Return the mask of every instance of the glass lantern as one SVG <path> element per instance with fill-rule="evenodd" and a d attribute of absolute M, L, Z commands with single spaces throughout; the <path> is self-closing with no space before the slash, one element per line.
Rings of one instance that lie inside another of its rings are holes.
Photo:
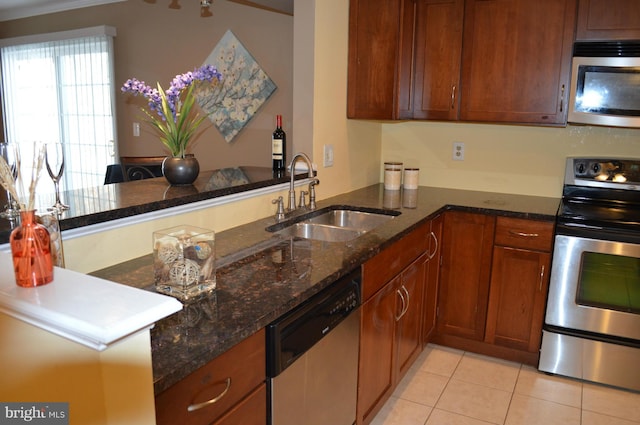
<path fill-rule="evenodd" d="M 183 301 L 187 301 L 206 293 L 213 291 L 216 287 L 215 258 L 215 238 L 213 230 L 186 225 L 182 225 L 167 229 L 153 232 L 153 241 L 154 279 L 156 291 L 175 297 Z"/>

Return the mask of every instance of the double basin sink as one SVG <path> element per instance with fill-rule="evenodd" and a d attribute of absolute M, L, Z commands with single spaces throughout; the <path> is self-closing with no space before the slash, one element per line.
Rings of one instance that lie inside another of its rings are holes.
<path fill-rule="evenodd" d="M 346 242 L 354 239 L 398 216 L 401 212 L 388 210 L 334 205 L 293 217 L 289 219 L 266 228 L 266 230 L 286 237 L 294 237 L 331 242 Z"/>

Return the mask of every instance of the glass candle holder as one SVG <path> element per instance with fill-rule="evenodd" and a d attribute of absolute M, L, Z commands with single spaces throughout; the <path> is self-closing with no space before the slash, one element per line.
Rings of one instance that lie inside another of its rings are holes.
<path fill-rule="evenodd" d="M 215 235 L 213 230 L 205 229 L 187 225 L 182 225 L 153 233 L 154 278 L 156 291 L 175 297 L 183 301 L 187 301 L 206 293 L 213 291 L 216 287 L 215 260 Z"/>

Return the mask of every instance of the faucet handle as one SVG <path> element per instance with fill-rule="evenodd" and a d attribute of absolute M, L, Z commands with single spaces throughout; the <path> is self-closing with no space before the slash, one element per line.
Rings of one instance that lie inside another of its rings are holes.
<path fill-rule="evenodd" d="M 318 185 L 320 182 L 318 178 L 313 178 L 309 183 L 309 209 L 314 210 L 316 209 L 316 202 L 315 185 Z"/>
<path fill-rule="evenodd" d="M 284 204 L 283 198 L 284 197 L 280 196 L 276 199 L 272 200 L 272 204 L 277 204 L 277 209 L 275 217 L 277 222 L 284 220 L 285 217 Z"/>
<path fill-rule="evenodd" d="M 306 208 L 306 201 L 305 196 L 309 193 L 306 191 L 301 191 L 299 201 L 298 208 Z"/>

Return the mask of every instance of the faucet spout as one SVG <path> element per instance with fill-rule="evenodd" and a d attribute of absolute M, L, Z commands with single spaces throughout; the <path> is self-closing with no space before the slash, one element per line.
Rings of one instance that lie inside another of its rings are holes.
<path fill-rule="evenodd" d="M 292 211 L 296 209 L 296 204 L 294 184 L 295 170 L 295 163 L 301 159 L 305 161 L 307 165 L 308 169 L 308 178 L 314 178 L 314 175 L 312 163 L 309 157 L 305 153 L 301 152 L 296 154 L 295 154 L 289 166 L 290 172 L 290 185 L 289 192 L 288 211 Z"/>

